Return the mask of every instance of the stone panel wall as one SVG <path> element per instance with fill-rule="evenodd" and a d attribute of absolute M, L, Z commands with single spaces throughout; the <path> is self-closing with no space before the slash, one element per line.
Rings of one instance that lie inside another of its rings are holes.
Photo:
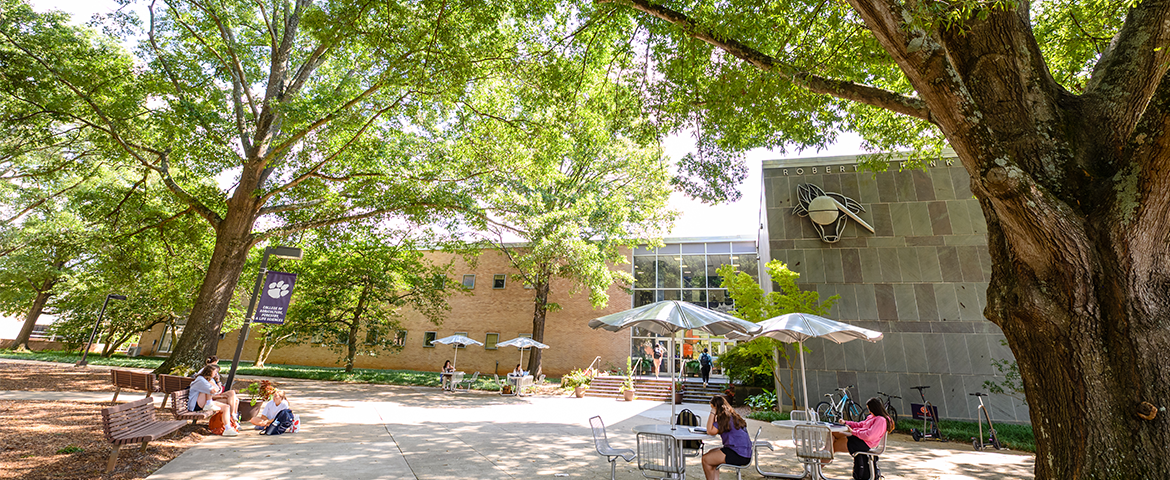
<path fill-rule="evenodd" d="M 883 340 L 873 344 L 855 341 L 840 345 L 815 339 L 805 343 L 812 351 L 806 354 L 810 399 L 852 383 L 862 402 L 880 391 L 904 397 L 900 412 L 907 413 L 911 402 L 920 403 L 918 393 L 909 387 L 928 384 L 927 399 L 939 406 L 941 418 L 974 419 L 979 403 L 967 393 L 985 391 L 983 381 L 997 380 L 991 359 L 1013 359 L 998 327 L 982 317 L 992 265 L 986 246 L 986 227 L 980 206 L 969 190 L 969 176 L 961 166 L 941 161 L 926 170 L 899 171 L 897 163 L 883 173 L 858 171 L 853 157 L 765 161 L 763 175 L 770 255 L 801 274 L 801 288 L 818 291 L 823 299 L 833 295 L 841 296 L 829 317 L 884 333 Z M 810 220 L 793 214 L 798 184 L 815 184 L 827 192 L 840 193 L 860 203 L 866 211 L 857 214 L 874 228 L 874 234 L 850 219 L 838 243 L 823 243 Z M 990 396 L 992 419 L 1013 422 L 1028 422 L 1027 406 L 1004 395 Z"/>

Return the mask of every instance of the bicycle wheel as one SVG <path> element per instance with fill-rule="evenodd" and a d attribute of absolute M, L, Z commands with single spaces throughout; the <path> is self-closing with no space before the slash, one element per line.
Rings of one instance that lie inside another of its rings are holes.
<path fill-rule="evenodd" d="M 824 421 L 835 422 L 837 418 L 831 404 L 826 401 L 822 401 L 817 405 L 815 410 L 820 421 Z"/>
<path fill-rule="evenodd" d="M 893 421 L 895 429 L 899 420 L 897 409 L 891 406 L 886 406 L 886 410 L 888 414 Z"/>
<path fill-rule="evenodd" d="M 844 414 L 847 420 L 855 422 L 860 422 L 863 418 L 863 413 L 861 407 L 851 400 L 846 403 L 845 408 Z"/>

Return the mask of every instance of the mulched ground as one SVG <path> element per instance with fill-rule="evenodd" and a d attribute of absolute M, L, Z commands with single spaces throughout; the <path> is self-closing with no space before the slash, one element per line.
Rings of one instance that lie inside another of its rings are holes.
<path fill-rule="evenodd" d="M 109 402 L 36 401 L 1 400 L 0 405 L 0 478 L 17 478 L 25 480 L 77 478 L 130 479 L 144 478 L 210 434 L 205 423 L 193 427 L 188 425 L 160 440 L 148 443 L 146 453 L 139 453 L 139 444 L 124 446 L 121 450 L 115 471 L 108 475 L 103 473 L 113 446 L 105 440 L 101 424 L 101 409 L 111 406 Z M 103 391 L 112 393 L 108 371 L 42 364 L 0 362 L 0 390 L 33 391 Z M 170 410 L 156 409 L 156 419 L 172 420 Z M 142 395 L 123 391 L 126 401 L 138 400 Z"/>
<path fill-rule="evenodd" d="M 10 390 L 17 391 L 109 391 L 112 397 L 113 390 L 109 371 L 104 369 L 97 370 L 83 367 L 63 366 L 48 364 L 13 362 L 0 362 L 0 391 Z"/>

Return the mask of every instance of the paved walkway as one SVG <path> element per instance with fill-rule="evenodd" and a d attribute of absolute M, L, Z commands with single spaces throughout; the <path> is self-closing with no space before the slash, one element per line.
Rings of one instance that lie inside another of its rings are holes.
<path fill-rule="evenodd" d="M 304 424 L 300 433 L 269 437 L 248 429 L 236 437 L 209 437 L 156 472 L 150 479 L 271 479 L 275 478 L 432 479 L 503 479 L 540 477 L 609 478 L 609 464 L 595 453 L 587 419 L 595 414 L 604 417 L 611 443 L 616 446 L 634 448 L 633 425 L 667 422 L 671 406 L 651 401 L 624 402 L 597 398 L 536 397 L 516 398 L 476 392 L 443 393 L 437 388 L 347 384 L 272 378 L 289 392 L 290 402 Z M 1032 478 L 1033 455 L 974 451 L 966 444 L 915 443 L 903 434 L 893 437 L 880 464 L 887 479 L 993 479 Z M 763 425 L 762 437 L 773 441 L 778 450 L 760 457 L 766 471 L 799 472 L 788 430 L 749 419 L 750 434 Z M 0 392 L 0 399 L 65 399 L 109 401 L 108 393 Z M 851 461 L 843 455 L 825 470 L 829 478 L 850 478 Z M 634 463 L 618 462 L 618 479 L 642 479 Z M 688 477 L 701 478 L 703 474 L 696 458 L 688 461 Z M 705 416 L 706 405 L 683 405 Z M 745 478 L 761 478 L 752 468 L 744 472 Z M 725 472 L 722 478 L 732 478 L 733 472 Z"/>

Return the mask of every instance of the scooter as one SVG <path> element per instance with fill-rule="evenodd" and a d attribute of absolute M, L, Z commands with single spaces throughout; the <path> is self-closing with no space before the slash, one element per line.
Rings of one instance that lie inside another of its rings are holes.
<path fill-rule="evenodd" d="M 911 388 L 918 390 L 924 404 L 911 404 L 913 412 L 913 418 L 917 419 L 919 418 L 923 419 L 923 427 L 921 430 L 912 428 L 911 433 L 912 437 L 915 441 L 919 441 L 923 439 L 934 439 L 945 442 L 947 441 L 942 435 L 939 429 L 939 420 L 937 416 L 937 407 L 933 406 L 930 402 L 926 400 L 923 391 L 930 386 L 916 386 Z"/>
<path fill-rule="evenodd" d="M 978 408 L 982 413 L 982 415 L 977 415 L 979 426 L 979 437 L 972 437 L 972 443 L 975 450 L 981 450 L 988 446 L 993 446 L 997 451 L 1003 448 L 991 421 L 989 412 L 983 402 L 982 397 L 989 396 L 988 394 L 980 393 L 970 393 L 971 396 L 975 396 L 979 399 L 980 405 Z M 987 419 L 989 434 L 988 442 L 983 442 L 983 433 L 982 424 L 984 419 Z"/>

